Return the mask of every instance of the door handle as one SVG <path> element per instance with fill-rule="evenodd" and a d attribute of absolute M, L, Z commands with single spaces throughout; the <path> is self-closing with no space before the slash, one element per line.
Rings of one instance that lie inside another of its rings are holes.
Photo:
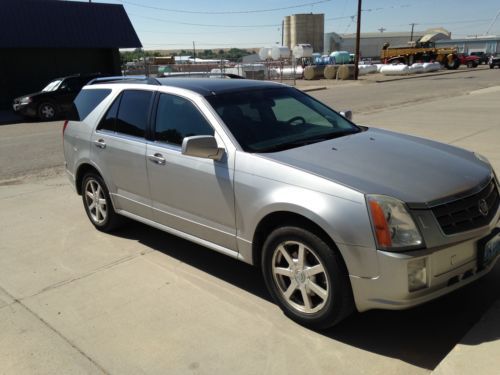
<path fill-rule="evenodd" d="M 159 153 L 154 153 L 156 154 L 150 155 L 148 156 L 149 160 L 155 163 L 160 165 L 164 165 L 166 164 L 166 160 L 163 156 L 163 155 Z"/>
<path fill-rule="evenodd" d="M 95 140 L 94 143 L 96 146 L 102 149 L 106 148 L 106 144 L 104 140 L 102 139 L 97 139 L 99 140 Z"/>

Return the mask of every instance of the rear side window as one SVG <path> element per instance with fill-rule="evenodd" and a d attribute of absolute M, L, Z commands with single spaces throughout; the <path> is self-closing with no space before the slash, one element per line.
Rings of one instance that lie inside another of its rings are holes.
<path fill-rule="evenodd" d="M 114 132 L 116 131 L 116 119 L 120 102 L 121 96 L 121 94 L 113 103 L 99 123 L 97 130 L 106 130 Z"/>
<path fill-rule="evenodd" d="M 188 100 L 177 96 L 166 94 L 161 94 L 158 105 L 155 128 L 155 140 L 176 145 L 181 145 L 184 137 L 200 135 L 214 135 L 214 131 L 205 118 L 195 106 Z"/>
<path fill-rule="evenodd" d="M 151 91 L 131 90 L 126 90 L 122 94 L 118 110 L 118 114 L 116 120 L 116 132 L 138 137 L 144 137 L 145 135 L 150 108 L 153 94 Z"/>
<path fill-rule="evenodd" d="M 73 105 L 73 109 L 69 119 L 76 121 L 82 121 L 111 93 L 111 89 L 87 89 L 81 91 L 75 99 Z"/>

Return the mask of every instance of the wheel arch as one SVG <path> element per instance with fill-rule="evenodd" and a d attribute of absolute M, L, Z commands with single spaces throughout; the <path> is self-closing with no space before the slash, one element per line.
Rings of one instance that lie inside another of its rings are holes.
<path fill-rule="evenodd" d="M 97 167 L 88 162 L 84 162 L 78 166 L 75 176 L 75 187 L 78 194 L 78 195 L 82 195 L 81 187 L 83 180 L 84 176 L 89 172 L 93 172 L 99 175 L 104 181 L 104 178 L 102 174 L 98 169 Z"/>
<path fill-rule="evenodd" d="M 330 248 L 338 253 L 347 272 L 347 267 L 344 259 L 340 251 L 333 238 L 317 223 L 310 218 L 300 214 L 290 211 L 276 211 L 266 215 L 259 221 L 254 232 L 252 244 L 252 263 L 259 268 L 261 264 L 262 250 L 263 244 L 270 233 L 274 230 L 280 227 L 294 225 L 307 230 L 316 235 L 329 245 Z"/>

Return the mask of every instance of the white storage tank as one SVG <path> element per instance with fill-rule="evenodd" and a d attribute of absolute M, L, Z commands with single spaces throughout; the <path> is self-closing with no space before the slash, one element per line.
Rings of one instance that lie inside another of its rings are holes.
<path fill-rule="evenodd" d="M 400 64 L 398 65 L 386 65 L 381 68 L 380 73 L 381 73 L 385 75 L 406 75 L 410 73 L 410 70 L 408 66 L 404 64 Z"/>
<path fill-rule="evenodd" d="M 271 57 L 274 61 L 275 60 L 285 59 L 290 57 L 290 50 L 288 47 L 284 46 L 276 46 L 272 48 L 271 53 Z"/>
<path fill-rule="evenodd" d="M 434 63 L 425 63 L 421 64 L 423 65 L 424 72 L 431 72 L 440 70 L 442 68 L 441 64 L 437 62 L 432 62 Z"/>
<path fill-rule="evenodd" d="M 415 63 L 410 66 L 410 73 L 414 73 L 417 74 L 422 73 L 424 72 L 424 68 L 422 63 Z"/>
<path fill-rule="evenodd" d="M 364 75 L 377 72 L 377 68 L 375 65 L 361 64 L 358 67 L 359 76 L 360 75 Z"/>
<path fill-rule="evenodd" d="M 312 57 L 313 51 L 313 47 L 309 44 L 298 44 L 293 48 L 292 52 L 294 57 L 298 59 L 301 58 L 305 58 Z"/>
<path fill-rule="evenodd" d="M 271 58 L 270 52 L 271 54 L 271 48 L 269 47 L 262 47 L 259 51 L 259 53 L 258 54 L 260 59 L 263 60 L 263 61 L 268 59 Z"/>

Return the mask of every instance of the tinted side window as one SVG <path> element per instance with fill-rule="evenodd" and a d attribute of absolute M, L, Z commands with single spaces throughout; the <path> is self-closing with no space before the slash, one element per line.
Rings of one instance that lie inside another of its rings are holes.
<path fill-rule="evenodd" d="M 104 116 L 101 120 L 97 128 L 97 130 L 107 130 L 115 132 L 116 130 L 116 119 L 120 102 L 121 98 L 121 94 L 115 100 Z"/>
<path fill-rule="evenodd" d="M 116 124 L 116 132 L 139 137 L 144 137 L 150 108 L 151 99 L 153 93 L 149 91 L 131 90 L 127 90 L 123 92 L 119 106 Z"/>
<path fill-rule="evenodd" d="M 74 100 L 73 111 L 70 116 L 70 119 L 76 121 L 82 121 L 111 93 L 111 89 L 89 89 L 85 90 L 82 90 Z"/>
<path fill-rule="evenodd" d="M 69 78 L 64 80 L 61 84 L 59 88 L 60 90 L 70 92 L 74 92 L 80 90 L 83 85 L 80 84 L 80 79 L 78 78 Z"/>
<path fill-rule="evenodd" d="M 155 140 L 178 145 L 181 145 L 184 137 L 198 135 L 213 135 L 214 131 L 202 114 L 199 111 L 189 100 L 172 95 L 165 94 L 161 94 L 158 105 L 155 128 Z"/>

